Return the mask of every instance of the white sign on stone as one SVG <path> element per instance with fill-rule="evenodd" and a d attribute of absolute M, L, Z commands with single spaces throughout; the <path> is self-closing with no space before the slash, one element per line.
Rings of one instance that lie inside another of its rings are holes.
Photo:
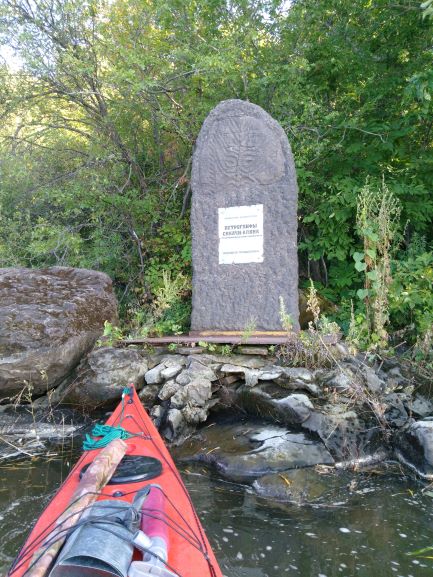
<path fill-rule="evenodd" d="M 263 204 L 227 207 L 218 209 L 219 247 L 219 264 L 263 263 Z"/>

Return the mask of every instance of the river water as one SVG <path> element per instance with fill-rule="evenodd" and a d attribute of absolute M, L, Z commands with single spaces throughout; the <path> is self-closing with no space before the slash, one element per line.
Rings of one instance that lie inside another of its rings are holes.
<path fill-rule="evenodd" d="M 433 492 L 396 469 L 384 474 L 373 471 L 367 474 L 344 474 L 343 485 L 348 487 L 327 501 L 312 505 L 281 505 L 256 498 L 244 487 L 221 481 L 201 470 L 184 467 L 181 471 L 224 574 L 228 577 L 278 577 L 283 576 L 322 577 L 401 577 L 420 577 L 433 575 L 433 550 L 417 557 L 407 554 L 433 544 Z M 52 456 L 0 465 L 0 575 L 4 576 L 25 535 L 68 471 L 76 458 L 76 454 L 65 451 L 62 457 Z"/>

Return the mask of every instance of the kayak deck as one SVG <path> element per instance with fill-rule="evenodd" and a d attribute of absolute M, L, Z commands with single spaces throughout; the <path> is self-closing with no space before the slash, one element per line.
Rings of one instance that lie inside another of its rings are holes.
<path fill-rule="evenodd" d="M 167 567 L 180 577 L 223 577 L 218 564 L 178 471 L 166 447 L 154 425 L 142 406 L 135 390 L 131 387 L 130 392 L 119 405 L 105 424 L 115 427 L 121 426 L 133 436 L 127 439 L 127 456 L 143 456 L 157 458 L 162 463 L 162 471 L 158 476 L 147 481 L 118 483 L 106 485 L 98 496 L 97 501 L 112 499 L 132 502 L 137 492 L 147 485 L 155 484 L 159 485 L 163 494 L 165 506 L 163 512 L 158 514 L 167 526 L 169 543 Z M 9 572 L 7 577 L 24 577 L 28 574 L 33 554 L 42 546 L 52 530 L 57 519 L 67 508 L 80 480 L 80 472 L 93 461 L 98 450 L 84 452 L 59 490 L 37 521 Z M 137 551 L 133 558 L 140 558 Z"/>

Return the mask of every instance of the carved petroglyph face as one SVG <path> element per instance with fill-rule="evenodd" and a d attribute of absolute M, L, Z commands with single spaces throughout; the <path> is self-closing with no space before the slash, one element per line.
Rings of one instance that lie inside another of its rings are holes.
<path fill-rule="evenodd" d="M 208 153 L 210 162 L 205 164 L 206 168 L 201 173 L 201 179 L 203 183 L 216 184 L 226 186 L 234 185 L 239 186 L 250 183 L 268 185 L 278 181 L 283 177 L 285 168 L 282 146 L 278 136 L 262 121 L 251 116 L 243 117 L 228 117 L 215 122 L 210 132 Z"/>

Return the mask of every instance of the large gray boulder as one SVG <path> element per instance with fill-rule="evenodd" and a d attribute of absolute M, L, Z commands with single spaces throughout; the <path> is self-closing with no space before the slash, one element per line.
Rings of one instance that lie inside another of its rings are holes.
<path fill-rule="evenodd" d="M 55 387 L 68 375 L 81 359 L 94 345 L 98 337 L 102 334 L 105 321 L 117 322 L 117 303 L 113 292 L 111 279 L 105 274 L 90 270 L 60 267 L 40 270 L 17 268 L 0 269 L 0 400 L 13 397 L 25 390 L 27 396 L 41 394 Z"/>
<path fill-rule="evenodd" d="M 56 390 L 51 400 L 62 403 L 86 408 L 114 406 L 121 398 L 124 388 L 132 383 L 137 390 L 142 390 L 144 383 L 144 376 L 148 368 L 147 359 L 135 349 L 118 349 L 111 347 L 104 347 L 93 351 L 82 360 L 70 378 Z"/>

